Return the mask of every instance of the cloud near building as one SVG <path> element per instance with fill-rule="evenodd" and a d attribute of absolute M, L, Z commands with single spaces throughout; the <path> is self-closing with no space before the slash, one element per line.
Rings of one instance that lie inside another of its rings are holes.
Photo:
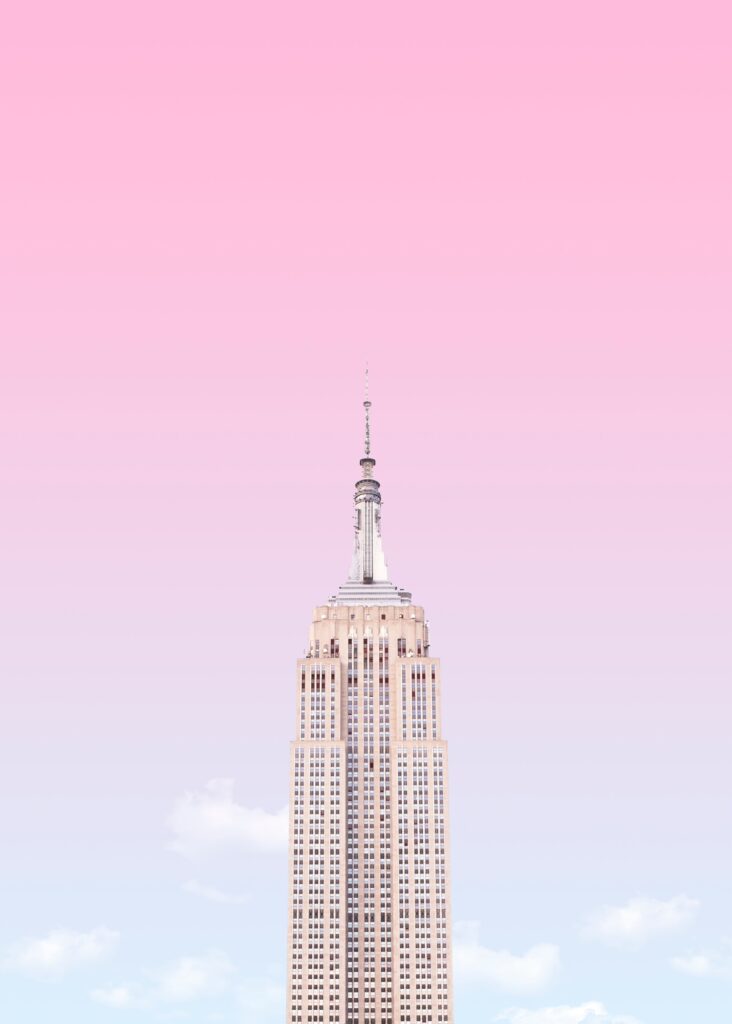
<path fill-rule="evenodd" d="M 186 892 L 190 894 L 221 905 L 243 905 L 249 902 L 250 898 L 248 894 L 241 894 L 233 893 L 208 885 L 201 883 L 194 879 L 191 879 L 182 884 L 182 889 Z"/>
<path fill-rule="evenodd" d="M 97 927 L 87 932 L 59 929 L 51 931 L 44 937 L 21 940 L 10 947 L 0 961 L 3 970 L 33 977 L 49 979 L 61 977 L 74 970 L 80 969 L 103 960 L 113 952 L 119 941 L 119 932 L 105 927 Z"/>
<path fill-rule="evenodd" d="M 455 924 L 454 959 L 455 974 L 458 981 L 483 983 L 509 992 L 530 993 L 544 989 L 553 979 L 560 969 L 560 955 L 558 946 L 550 944 L 537 944 L 521 955 L 514 954 L 506 950 L 495 950 L 482 945 L 479 940 L 479 925 L 475 922 L 460 922 Z"/>
<path fill-rule="evenodd" d="M 537 1009 L 526 1009 L 514 1008 L 506 1010 L 496 1017 L 495 1021 L 510 1024 L 641 1024 L 635 1018 L 624 1015 L 619 1016 L 611 1014 L 600 1002 L 587 1002 L 577 1006 L 564 1005 Z"/>
<path fill-rule="evenodd" d="M 256 1014 L 256 1020 L 267 1020 L 272 1016 L 281 1016 L 284 1005 L 284 989 L 275 978 L 244 978 L 228 955 L 220 950 L 212 949 L 200 955 L 182 957 L 156 971 L 146 972 L 148 980 L 140 984 L 118 984 L 93 990 L 90 994 L 92 1000 L 113 1009 L 126 1010 L 152 1009 L 176 1014 L 184 1006 L 225 998 L 233 1002 L 242 1009 Z"/>
<path fill-rule="evenodd" d="M 230 779 L 215 779 L 208 782 L 202 791 L 186 793 L 177 800 L 167 820 L 167 825 L 173 837 L 169 844 L 169 848 L 191 860 L 200 860 L 212 855 L 245 851 L 286 852 L 288 839 L 288 807 L 273 813 L 257 808 L 248 808 L 234 800 L 234 782 Z"/>
<path fill-rule="evenodd" d="M 671 962 L 672 967 L 679 972 L 698 978 L 732 978 L 732 944 L 728 944 L 724 950 L 709 950 L 672 957 Z"/>
<path fill-rule="evenodd" d="M 637 897 L 620 906 L 605 906 L 592 915 L 582 929 L 582 935 L 588 939 L 600 941 L 612 946 L 639 946 L 654 938 L 677 932 L 692 922 L 700 906 L 699 901 L 680 895 L 665 901 L 644 897 Z"/>

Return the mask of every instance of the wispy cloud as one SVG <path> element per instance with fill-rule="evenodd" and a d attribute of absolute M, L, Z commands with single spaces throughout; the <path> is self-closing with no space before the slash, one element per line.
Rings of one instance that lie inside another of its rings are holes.
<path fill-rule="evenodd" d="M 516 1008 L 509 1009 L 498 1015 L 494 1020 L 513 1024 L 640 1024 L 635 1018 L 624 1015 L 613 1015 L 599 1002 L 588 1002 L 578 1006 L 565 1005 L 532 1010 Z"/>
<path fill-rule="evenodd" d="M 237 973 L 236 969 L 227 955 L 219 950 L 213 950 L 200 957 L 191 956 L 181 958 L 158 973 L 154 993 L 157 999 L 166 1003 L 188 1002 L 220 995 L 231 988 Z"/>
<path fill-rule="evenodd" d="M 672 966 L 679 972 L 699 978 L 732 978 L 732 943 L 727 943 L 724 950 L 713 951 L 709 950 L 673 957 L 671 961 Z"/>
<path fill-rule="evenodd" d="M 202 791 L 186 793 L 177 800 L 166 822 L 173 835 L 169 848 L 192 860 L 199 860 L 210 854 L 248 850 L 278 852 L 286 850 L 288 839 L 288 811 L 287 806 L 274 814 L 258 808 L 249 808 L 235 802 L 233 779 L 215 779 L 208 782 Z"/>
<path fill-rule="evenodd" d="M 284 988 L 278 981 L 268 977 L 260 978 L 244 977 L 225 952 L 214 949 L 201 955 L 181 957 L 159 970 L 146 972 L 146 981 L 134 984 L 120 984 L 92 990 L 90 997 L 96 1002 L 114 1009 L 154 1009 L 159 1012 L 176 1013 L 189 1004 L 196 1004 L 227 997 L 240 1008 L 248 1011 L 259 1020 L 267 1020 L 271 1017 L 279 1019 L 284 1009 Z"/>
<path fill-rule="evenodd" d="M 636 947 L 655 937 L 678 932 L 693 920 L 700 906 L 699 901 L 680 895 L 666 901 L 642 897 L 637 897 L 620 906 L 605 906 L 592 915 L 582 930 L 583 937 L 604 942 L 609 945 Z"/>
<path fill-rule="evenodd" d="M 91 991 L 91 998 L 96 1002 L 116 1009 L 129 1008 L 135 1006 L 142 1005 L 142 1001 L 138 999 L 132 989 L 126 986 L 121 985 L 105 988 L 98 988 Z"/>
<path fill-rule="evenodd" d="M 455 925 L 455 938 L 453 950 L 455 971 L 458 979 L 468 982 L 480 982 L 511 992 L 535 992 L 545 987 L 556 975 L 560 966 L 559 948 L 550 944 L 535 945 L 522 955 L 517 955 L 505 950 L 494 950 L 480 944 L 478 923 L 474 922 L 460 922 Z"/>
<path fill-rule="evenodd" d="M 119 941 L 119 933 L 105 927 L 99 927 L 87 932 L 58 929 L 41 938 L 21 940 L 10 947 L 0 961 L 4 970 L 42 978 L 55 978 L 77 969 L 102 961 L 113 952 Z"/>
<path fill-rule="evenodd" d="M 147 972 L 148 982 L 133 984 L 119 984 L 104 988 L 95 988 L 90 994 L 93 1001 L 117 1009 L 136 1009 L 184 1004 L 221 996 L 233 990 L 237 975 L 237 969 L 225 953 L 215 949 L 198 956 L 187 956 L 179 958 L 159 970 Z"/>
<path fill-rule="evenodd" d="M 246 894 L 236 894 L 227 892 L 214 887 L 200 883 L 194 879 L 185 882 L 182 887 L 185 892 L 195 895 L 215 903 L 225 905 L 243 905 L 249 901 L 249 896 Z"/>

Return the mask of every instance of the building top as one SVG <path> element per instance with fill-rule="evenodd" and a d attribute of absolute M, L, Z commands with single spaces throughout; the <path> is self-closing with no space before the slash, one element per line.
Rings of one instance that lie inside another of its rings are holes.
<path fill-rule="evenodd" d="M 381 535 L 381 500 L 380 485 L 373 475 L 375 461 L 371 455 L 370 420 L 371 403 L 369 398 L 367 369 L 366 374 L 366 391 L 364 403 L 365 423 L 364 456 L 360 459 L 361 477 L 356 483 L 354 524 L 355 528 L 353 557 L 348 578 L 330 600 L 330 605 L 411 605 L 411 594 L 400 589 L 390 581 Z"/>

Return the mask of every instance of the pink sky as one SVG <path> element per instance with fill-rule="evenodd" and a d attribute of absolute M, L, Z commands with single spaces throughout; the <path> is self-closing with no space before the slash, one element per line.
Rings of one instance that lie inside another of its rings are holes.
<path fill-rule="evenodd" d="M 427 607 L 445 681 L 445 725 L 452 749 L 457 916 L 478 915 L 495 946 L 546 941 L 597 902 L 689 892 L 710 909 L 698 940 L 712 945 L 729 932 L 732 909 L 720 896 L 730 856 L 728 801 L 732 478 L 732 135 L 732 28 L 728 4 L 324 5 L 19 4 L 7 13 L 0 37 L 0 459 L 2 748 L 13 870 L 47 896 L 16 905 L 0 941 L 59 923 L 86 928 L 133 912 L 108 896 L 105 870 L 154 888 L 176 873 L 164 848 L 164 815 L 179 793 L 231 775 L 243 802 L 276 810 L 285 800 L 292 666 L 304 643 L 311 610 L 343 580 L 350 557 L 350 500 L 359 452 L 362 367 L 371 365 L 375 453 L 384 496 L 385 547 L 394 578 Z M 582 962 L 595 990 L 574 989 L 569 956 L 558 1003 L 600 998 L 647 1024 L 683 1024 L 719 1001 L 645 963 L 649 983 Z M 164 949 L 152 912 L 137 928 L 137 945 Z M 285 961 L 273 926 L 267 962 Z M 60 1012 L 83 1024 L 85 1008 L 72 1001 Z M 283 902 L 279 878 L 261 891 Z"/>

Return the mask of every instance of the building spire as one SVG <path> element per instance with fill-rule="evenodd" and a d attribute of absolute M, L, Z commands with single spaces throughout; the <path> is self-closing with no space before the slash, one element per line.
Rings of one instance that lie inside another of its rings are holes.
<path fill-rule="evenodd" d="M 408 604 L 412 598 L 408 592 L 399 590 L 390 580 L 381 538 L 381 497 L 379 481 L 374 478 L 375 461 L 371 453 L 369 376 L 367 364 L 365 372 L 365 397 L 363 403 L 365 417 L 364 454 L 360 460 L 360 478 L 356 483 L 354 499 L 354 522 L 355 530 L 353 555 L 348 579 L 332 599 L 335 604 Z"/>

